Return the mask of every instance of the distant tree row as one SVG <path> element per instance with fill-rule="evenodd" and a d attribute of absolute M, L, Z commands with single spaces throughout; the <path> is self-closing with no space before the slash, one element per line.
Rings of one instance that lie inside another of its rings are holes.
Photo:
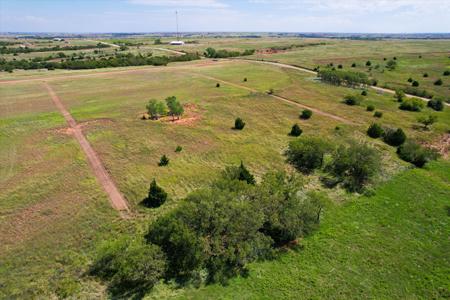
<path fill-rule="evenodd" d="M 255 53 L 255 49 L 246 49 L 245 51 L 241 52 L 237 51 L 219 50 L 210 47 L 205 50 L 204 55 L 205 57 L 210 58 L 225 58 L 242 56 L 246 56 L 251 55 Z"/>
<path fill-rule="evenodd" d="M 99 43 L 95 45 L 80 45 L 68 46 L 62 47 L 58 45 L 53 47 L 32 48 L 26 47 L 15 47 L 13 48 L 4 46 L 0 48 L 0 54 L 4 54 L 25 53 L 38 52 L 61 51 L 68 51 L 79 50 L 99 48 L 108 48 L 112 46 L 103 43 Z"/>
<path fill-rule="evenodd" d="M 180 56 L 144 56 L 140 54 L 135 55 L 131 53 L 125 54 L 117 54 L 113 57 L 96 59 L 97 58 L 91 58 L 84 60 L 68 60 L 60 62 L 38 62 L 26 60 L 17 60 L 7 61 L 4 59 L 0 59 L 0 71 L 6 71 L 11 72 L 15 69 L 47 69 L 51 70 L 56 69 L 91 69 L 113 67 L 117 67 L 136 66 L 147 65 L 162 66 L 172 62 L 187 61 L 196 60 L 200 58 L 197 54 L 188 54 Z"/>

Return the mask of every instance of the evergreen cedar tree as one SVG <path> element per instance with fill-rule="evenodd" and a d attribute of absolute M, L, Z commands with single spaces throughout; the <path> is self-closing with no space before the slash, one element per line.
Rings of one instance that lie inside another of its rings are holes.
<path fill-rule="evenodd" d="M 303 110 L 300 116 L 300 118 L 305 120 L 310 119 L 313 113 L 311 110 L 307 109 L 306 109 L 304 110 Z"/>
<path fill-rule="evenodd" d="M 430 99 L 432 100 L 428 101 L 427 106 L 437 111 L 442 111 L 444 108 L 444 104 L 443 100 L 439 99 Z"/>
<path fill-rule="evenodd" d="M 439 79 L 435 81 L 434 84 L 434 85 L 441 86 L 443 83 L 442 79 Z"/>
<path fill-rule="evenodd" d="M 412 141 L 407 141 L 397 149 L 397 153 L 400 158 L 405 161 L 411 163 L 420 168 L 421 168 L 428 162 L 435 159 L 439 156 L 437 152 L 433 150 L 425 148 L 422 146 Z"/>
<path fill-rule="evenodd" d="M 371 112 L 375 110 L 375 106 L 373 105 L 368 105 L 366 109 L 367 111 Z"/>
<path fill-rule="evenodd" d="M 166 155 L 164 155 L 160 158 L 160 162 L 157 164 L 160 166 L 167 166 L 169 164 L 169 160 Z"/>
<path fill-rule="evenodd" d="M 383 138 L 386 143 L 392 146 L 397 147 L 403 144 L 406 140 L 406 135 L 402 129 L 401 128 L 395 129 L 389 128 L 385 128 Z"/>
<path fill-rule="evenodd" d="M 367 131 L 368 136 L 372 138 L 378 138 L 382 136 L 384 132 L 383 128 L 378 124 L 376 123 L 372 123 L 374 124 L 371 124 Z"/>
<path fill-rule="evenodd" d="M 245 127 L 246 123 L 240 118 L 238 117 L 237 119 L 236 117 L 234 129 L 241 130 Z"/>
<path fill-rule="evenodd" d="M 256 181 L 255 181 L 254 177 L 244 165 L 242 161 L 241 162 L 238 172 L 238 180 L 247 182 L 247 184 L 250 184 L 255 185 Z"/>
<path fill-rule="evenodd" d="M 374 113 L 374 117 L 379 118 L 381 118 L 383 115 L 383 113 L 379 111 L 377 111 Z"/>
<path fill-rule="evenodd" d="M 299 126 L 298 124 L 294 124 L 291 130 L 290 135 L 296 137 L 300 136 L 303 132 L 303 131 Z"/>
<path fill-rule="evenodd" d="M 152 182 L 151 182 L 147 198 L 146 197 L 143 201 L 143 205 L 150 208 L 155 208 L 159 207 L 163 204 L 164 204 L 167 199 L 167 194 L 162 188 L 158 186 L 155 179 L 154 178 Z"/>

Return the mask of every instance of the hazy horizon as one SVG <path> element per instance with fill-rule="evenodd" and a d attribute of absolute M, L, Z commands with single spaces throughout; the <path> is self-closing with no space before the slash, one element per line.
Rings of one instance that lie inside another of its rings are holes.
<path fill-rule="evenodd" d="M 119 0 L 112 1 L 100 0 L 82 0 L 77 2 L 62 0 L 58 1 L 44 0 L 37 1 L 25 0 L 8 1 L 0 0 L 0 32 L 55 33 L 121 33 L 130 32 L 137 33 L 176 32 L 175 11 L 179 11 L 180 32 L 245 32 L 264 33 L 273 32 L 296 33 L 359 33 L 372 34 L 445 33 L 450 32 L 450 0 L 432 0 L 428 1 L 416 0 L 374 0 L 370 1 L 358 0 L 246 0 L 242 1 L 228 0 Z"/>

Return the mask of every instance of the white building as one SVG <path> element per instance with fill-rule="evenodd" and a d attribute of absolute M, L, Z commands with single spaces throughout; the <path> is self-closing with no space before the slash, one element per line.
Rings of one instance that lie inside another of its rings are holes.
<path fill-rule="evenodd" d="M 172 41 L 171 40 L 170 45 L 184 45 L 185 44 L 184 41 Z"/>

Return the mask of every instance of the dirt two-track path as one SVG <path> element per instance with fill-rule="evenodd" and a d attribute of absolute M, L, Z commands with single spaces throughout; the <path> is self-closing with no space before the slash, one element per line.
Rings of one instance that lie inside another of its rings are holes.
<path fill-rule="evenodd" d="M 84 135 L 80 127 L 70 113 L 65 107 L 60 99 L 48 83 L 44 82 L 44 84 L 55 105 L 61 113 L 72 130 L 74 136 L 77 140 L 86 156 L 95 176 L 106 192 L 108 194 L 110 202 L 114 209 L 118 210 L 123 218 L 130 212 L 128 203 L 118 189 L 106 170 L 98 156 Z"/>

